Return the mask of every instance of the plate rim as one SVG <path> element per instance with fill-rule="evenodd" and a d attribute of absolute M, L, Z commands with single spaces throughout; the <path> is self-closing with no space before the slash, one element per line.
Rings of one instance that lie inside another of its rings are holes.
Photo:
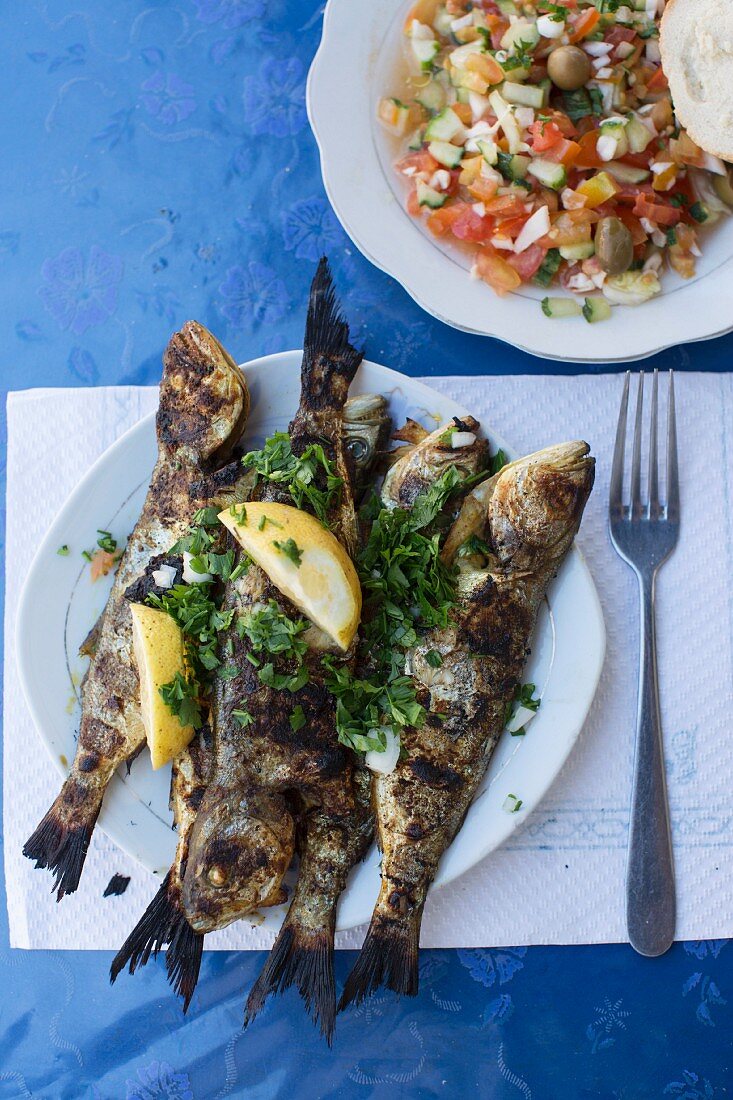
<path fill-rule="evenodd" d="M 448 326 L 471 335 L 489 337 L 540 359 L 577 365 L 595 365 L 636 362 L 667 351 L 682 344 L 695 343 L 722 337 L 733 331 L 733 323 L 715 331 L 704 331 L 707 322 L 703 322 L 699 331 L 691 333 L 677 333 L 661 344 L 652 343 L 666 327 L 657 316 L 647 324 L 637 326 L 638 339 L 643 341 L 642 346 L 620 355 L 598 355 L 596 348 L 583 355 L 556 354 L 536 346 L 528 346 L 507 333 L 494 330 L 510 324 L 499 319 L 491 322 L 492 327 L 476 328 L 445 316 L 437 305 L 430 302 L 429 295 L 414 286 L 409 270 L 403 267 L 398 275 L 394 266 L 375 258 L 373 242 L 367 246 L 362 232 L 353 228 L 355 217 L 346 213 L 347 204 L 337 194 L 338 169 L 331 171 L 331 159 L 327 154 L 327 126 L 320 126 L 317 102 L 321 81 L 328 82 L 327 52 L 337 40 L 328 38 L 340 4 L 347 0 L 328 0 L 324 10 L 322 36 L 309 70 L 306 85 L 306 103 L 308 118 L 318 149 L 323 184 L 332 209 L 349 238 L 370 263 L 394 279 L 425 312 Z M 576 329 L 567 333 L 568 342 L 584 341 L 597 331 L 591 326 L 586 329 Z M 405 243 L 422 236 L 421 232 L 411 233 L 405 219 Z M 330 103 L 333 98 L 326 87 L 323 101 Z M 684 308 L 674 312 L 688 316 L 695 311 Z M 720 266 L 729 266 L 733 258 L 732 252 Z M 544 323 L 538 314 L 536 326 L 530 326 L 530 332 Z M 381 176 L 381 167 L 375 150 L 373 155 Z M 692 290 L 694 283 L 688 287 L 680 286 L 681 291 Z M 367 94 L 371 94 L 371 81 L 367 81 Z M 403 0 L 395 0 L 395 12 Z M 665 298 L 663 294 L 656 302 L 661 305 Z M 333 164 L 338 163 L 338 157 L 333 157 Z M 630 307 L 622 307 L 628 315 Z M 439 255 L 439 249 L 432 248 L 433 252 Z M 403 253 L 411 251 L 406 247 Z"/>
<path fill-rule="evenodd" d="M 97 479 L 99 468 L 128 446 L 135 435 L 143 436 L 157 415 L 151 410 L 120 435 L 92 464 L 65 500 L 39 544 L 26 574 L 18 601 L 14 637 L 17 670 L 24 697 L 38 734 L 59 775 L 65 777 L 68 773 L 45 733 L 45 725 L 31 685 L 32 677 L 28 675 L 32 646 L 27 635 L 29 618 L 28 612 L 39 578 L 43 577 L 44 563 L 53 554 L 67 514 L 85 495 L 89 484 Z M 581 686 L 582 700 L 574 708 L 575 719 L 566 728 L 566 750 L 558 754 L 552 769 L 542 771 L 541 792 L 529 808 L 533 811 L 542 802 L 567 762 L 586 722 L 598 685 L 604 664 L 607 638 L 601 602 L 589 567 L 579 547 L 574 542 L 568 560 L 574 559 L 585 582 L 589 627 L 595 647 L 592 671 Z M 446 869 L 444 862 L 452 846 L 447 849 L 432 888 L 439 889 L 461 876 L 506 842 L 507 838 L 521 826 L 526 818 L 508 814 L 493 839 L 483 845 L 476 839 L 468 859 L 453 858 Z M 365 360 L 365 365 L 376 369 L 385 380 L 385 389 L 409 386 L 410 400 L 424 401 L 426 411 L 436 402 L 447 402 L 463 410 L 459 403 L 436 390 L 427 383 L 371 360 Z M 158 876 L 162 872 L 144 860 L 126 832 L 121 833 L 113 821 L 106 822 L 113 827 L 109 830 L 102 819 L 98 824 L 110 841 Z M 267 369 L 275 361 L 301 360 L 302 349 L 293 349 L 255 358 L 239 365 L 244 372 Z M 481 428 L 497 447 L 505 448 L 510 454 L 516 450 L 486 424 Z M 337 920 L 337 931 L 343 931 L 360 926 L 364 917 L 344 925 Z M 129 793 L 137 798 L 137 792 L 128 787 Z M 121 782 L 116 774 L 112 781 Z M 138 798 L 142 806 L 149 808 Z"/>

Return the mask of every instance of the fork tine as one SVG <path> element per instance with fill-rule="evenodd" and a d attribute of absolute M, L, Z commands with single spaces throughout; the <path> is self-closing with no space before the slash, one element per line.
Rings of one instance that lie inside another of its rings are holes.
<path fill-rule="evenodd" d="M 667 518 L 674 522 L 679 522 L 680 508 L 677 443 L 674 383 L 674 373 L 670 369 L 669 376 L 668 417 L 667 430 Z"/>
<path fill-rule="evenodd" d="M 622 505 L 623 475 L 626 430 L 631 372 L 627 371 L 624 385 L 619 414 L 613 459 L 610 488 L 610 509 L 620 509 Z"/>
<path fill-rule="evenodd" d="M 644 384 L 644 373 L 642 370 L 639 375 L 639 382 L 637 399 L 633 447 L 631 479 L 631 512 L 632 516 L 638 515 L 641 508 L 641 486 L 640 488 L 642 423 Z"/>
<path fill-rule="evenodd" d="M 653 373 L 650 436 L 649 463 L 649 510 L 650 518 L 655 519 L 659 516 L 658 460 L 658 372 L 656 368 Z"/>

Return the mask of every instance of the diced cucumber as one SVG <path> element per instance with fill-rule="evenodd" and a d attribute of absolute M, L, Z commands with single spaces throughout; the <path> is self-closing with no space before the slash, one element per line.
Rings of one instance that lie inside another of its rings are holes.
<path fill-rule="evenodd" d="M 556 319 L 582 315 L 582 309 L 579 302 L 571 298 L 547 297 L 542 300 L 541 305 L 543 313 L 549 318 Z"/>
<path fill-rule="evenodd" d="M 559 250 L 561 257 L 566 260 L 572 262 L 584 260 L 592 256 L 595 252 L 595 246 L 593 241 L 588 241 L 572 245 L 561 246 Z"/>
<path fill-rule="evenodd" d="M 504 178 L 512 182 L 524 179 L 526 177 L 531 161 L 529 157 L 520 155 L 512 155 L 498 150 L 497 159 L 497 165 Z"/>
<path fill-rule="evenodd" d="M 604 164 L 604 170 L 620 183 L 633 184 L 637 184 L 648 179 L 651 173 L 647 170 L 628 165 L 618 161 L 611 161 Z"/>
<path fill-rule="evenodd" d="M 595 323 L 610 319 L 611 315 L 611 304 L 604 298 L 598 296 L 593 298 L 586 298 L 582 310 L 584 318 L 590 323 Z"/>
<path fill-rule="evenodd" d="M 616 157 L 623 157 L 629 150 L 629 142 L 626 134 L 627 120 L 614 118 L 605 120 L 601 123 L 600 130 L 601 136 L 613 138 L 617 142 Z"/>
<path fill-rule="evenodd" d="M 545 105 L 545 89 L 536 85 L 525 85 L 505 80 L 500 89 L 505 100 L 510 103 L 539 109 Z"/>
<path fill-rule="evenodd" d="M 544 186 L 559 191 L 567 183 L 567 174 L 564 165 L 541 158 L 533 158 L 530 163 L 528 169 L 529 174 L 533 176 Z"/>
<path fill-rule="evenodd" d="M 733 188 L 729 177 L 726 173 L 726 176 L 717 176 L 712 177 L 712 183 L 715 191 L 719 199 L 728 206 L 733 208 Z"/>
<path fill-rule="evenodd" d="M 437 114 L 428 124 L 425 133 L 425 140 L 430 141 L 450 141 L 463 131 L 463 125 L 459 117 L 451 108 L 447 107 Z"/>
<path fill-rule="evenodd" d="M 498 7 L 503 15 L 508 16 L 517 16 L 517 8 L 513 0 L 497 0 Z"/>
<path fill-rule="evenodd" d="M 502 65 L 505 75 L 505 79 L 517 82 L 525 81 L 529 75 L 529 68 L 523 66 L 519 60 L 515 57 L 510 57 Z"/>
<path fill-rule="evenodd" d="M 429 153 L 433 156 L 436 161 L 448 168 L 455 168 L 463 158 L 464 152 L 463 148 L 459 147 L 448 142 L 438 141 L 432 141 L 428 146 Z"/>
<path fill-rule="evenodd" d="M 422 149 L 423 143 L 423 130 L 419 126 L 414 132 L 408 144 L 408 148 L 412 151 L 418 151 Z"/>
<path fill-rule="evenodd" d="M 591 116 L 593 112 L 592 106 L 589 94 L 586 88 L 583 87 L 573 91 L 564 91 L 562 94 L 562 101 L 564 109 L 566 113 L 573 123 L 578 122 L 581 118 Z"/>
<path fill-rule="evenodd" d="M 540 35 L 535 23 L 520 18 L 508 28 L 501 40 L 501 48 L 510 52 L 529 52 L 539 43 Z"/>
<path fill-rule="evenodd" d="M 477 147 L 487 164 L 493 167 L 497 164 L 499 151 L 497 144 L 491 139 L 477 139 L 476 142 Z"/>
<path fill-rule="evenodd" d="M 419 206 L 426 206 L 432 209 L 437 209 L 443 206 L 447 199 L 447 194 L 438 191 L 422 181 L 418 181 L 416 190 Z"/>
<path fill-rule="evenodd" d="M 435 58 L 439 51 L 439 43 L 435 40 L 430 40 L 419 38 L 413 38 L 411 42 L 413 53 L 423 70 L 429 71 Z"/>
<path fill-rule="evenodd" d="M 653 136 L 649 129 L 638 119 L 634 116 L 630 116 L 626 129 L 626 135 L 631 153 L 639 153 L 645 151 L 650 142 L 653 140 Z"/>
<path fill-rule="evenodd" d="M 541 266 L 536 273 L 533 280 L 535 284 L 545 287 L 549 287 L 557 272 L 562 262 L 562 258 L 558 249 L 549 249 Z"/>
<path fill-rule="evenodd" d="M 470 103 L 470 98 L 471 92 L 468 88 L 460 86 L 456 88 L 456 101 L 462 103 Z"/>
<path fill-rule="evenodd" d="M 448 12 L 443 5 L 438 10 L 433 20 L 433 27 L 436 33 L 444 37 L 448 37 L 451 32 L 451 25 L 455 16 Z"/>
<path fill-rule="evenodd" d="M 420 89 L 418 93 L 415 97 L 418 103 L 431 112 L 438 112 L 445 106 L 446 98 L 446 94 L 442 85 L 437 80 L 431 80 L 424 88 Z"/>

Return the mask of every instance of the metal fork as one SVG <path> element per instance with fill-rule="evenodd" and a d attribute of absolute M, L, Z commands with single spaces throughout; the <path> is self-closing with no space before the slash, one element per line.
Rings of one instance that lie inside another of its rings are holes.
<path fill-rule="evenodd" d="M 642 501 L 641 466 L 644 372 L 639 375 L 631 470 L 630 505 L 623 501 L 624 458 L 631 373 L 627 372 L 619 416 L 611 477 L 609 520 L 611 540 L 619 555 L 632 567 L 638 577 L 640 598 L 640 670 L 637 711 L 637 727 L 627 869 L 627 927 L 631 945 L 645 957 L 663 954 L 673 943 L 676 917 L 674 872 L 660 714 L 655 629 L 655 583 L 657 571 L 671 555 L 678 541 L 680 509 L 673 371 L 669 372 L 666 462 L 666 505 L 660 504 L 658 444 L 658 370 L 653 373 L 649 447 L 648 499 Z"/>

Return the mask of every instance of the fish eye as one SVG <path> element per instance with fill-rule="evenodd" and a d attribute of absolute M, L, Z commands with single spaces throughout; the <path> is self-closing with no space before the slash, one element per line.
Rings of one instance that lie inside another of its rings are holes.
<path fill-rule="evenodd" d="M 366 455 L 368 448 L 366 441 L 359 437 L 353 437 L 348 440 L 346 447 L 353 459 L 357 461 L 361 460 Z"/>
<path fill-rule="evenodd" d="M 218 865 L 214 865 L 207 871 L 207 878 L 210 884 L 216 888 L 221 888 L 226 885 L 228 878 L 228 874 L 225 868 Z"/>

